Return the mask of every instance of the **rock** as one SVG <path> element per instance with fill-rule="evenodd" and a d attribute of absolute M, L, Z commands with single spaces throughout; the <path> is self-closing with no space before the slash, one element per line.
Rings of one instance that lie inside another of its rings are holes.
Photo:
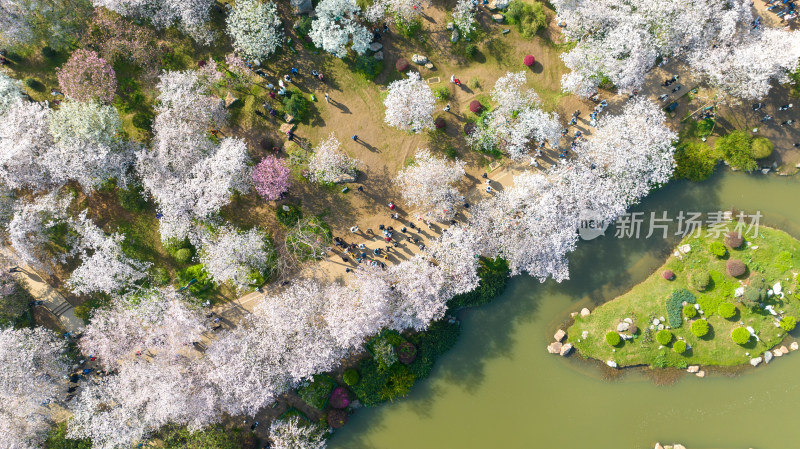
<path fill-rule="evenodd" d="M 511 30 L 509 29 L 503 29 L 502 32 L 502 34 L 506 34 L 510 33 Z"/>
<path fill-rule="evenodd" d="M 501 23 L 504 21 L 504 17 L 503 14 L 496 13 L 498 14 L 492 14 L 492 19 L 497 23 Z"/>
<path fill-rule="evenodd" d="M 699 304 L 695 304 L 693 305 L 696 310 L 700 310 L 700 306 Z"/>
<path fill-rule="evenodd" d="M 626 322 L 620 322 L 617 326 L 617 331 L 619 332 L 623 332 L 628 330 L 630 326 L 630 324 Z"/>
<path fill-rule="evenodd" d="M 664 448 L 661 444 L 657 442 L 655 445 L 654 449 L 664 449 Z"/>
<path fill-rule="evenodd" d="M 755 367 L 759 365 L 762 361 L 763 359 L 760 357 L 756 357 L 758 358 L 754 358 L 750 359 L 750 364 Z"/>
<path fill-rule="evenodd" d="M 659 318 L 662 323 L 666 323 L 666 321 L 665 317 L 662 316 L 660 317 Z"/>
<path fill-rule="evenodd" d="M 766 351 L 763 356 L 764 358 L 764 362 L 767 364 L 772 360 L 773 356 L 772 352 Z"/>
<path fill-rule="evenodd" d="M 618 366 L 616 362 L 610 360 L 606 362 L 607 366 L 611 367 L 612 368 L 617 368 Z"/>
<path fill-rule="evenodd" d="M 660 324 L 657 326 L 658 330 L 663 330 L 665 329 L 665 325 L 664 324 Z"/>
<path fill-rule="evenodd" d="M 781 349 L 776 349 L 772 351 L 773 356 L 776 357 L 780 357 L 784 355 L 780 350 Z"/>
<path fill-rule="evenodd" d="M 381 51 L 377 51 L 373 56 L 375 59 L 380 61 L 384 59 L 384 53 Z"/>
<path fill-rule="evenodd" d="M 580 313 L 576 312 L 571 312 L 570 315 L 571 318 L 574 318 Z"/>
<path fill-rule="evenodd" d="M 761 168 L 761 173 L 766 175 L 767 174 L 772 170 L 769 168 L 763 168 L 762 170 Z"/>
<path fill-rule="evenodd" d="M 411 59 L 415 64 L 422 65 L 426 64 L 429 61 L 427 57 L 423 55 L 415 54 L 413 54 Z"/>
<path fill-rule="evenodd" d="M 656 318 L 656 319 L 653 320 L 653 325 L 657 326 L 662 323 L 661 322 L 660 320 Z"/>
<path fill-rule="evenodd" d="M 686 253 L 690 252 L 691 248 L 692 247 L 688 244 L 686 244 L 679 246 L 678 249 L 682 254 L 686 254 Z"/>
<path fill-rule="evenodd" d="M 424 65 L 427 69 L 432 70 L 436 69 L 435 68 L 435 66 L 430 62 L 429 62 Z"/>
<path fill-rule="evenodd" d="M 777 282 L 772 288 L 773 292 L 776 294 L 781 294 L 782 290 L 782 287 L 780 282 Z"/>
<path fill-rule="evenodd" d="M 510 0 L 491 0 L 488 5 L 489 9 L 494 10 L 499 9 L 503 9 L 507 8 L 510 2 Z"/>
<path fill-rule="evenodd" d="M 566 336 L 566 332 L 564 330 L 560 329 L 557 329 L 559 330 L 555 333 L 554 338 L 556 341 L 561 342 L 564 338 Z"/>
<path fill-rule="evenodd" d="M 627 322 L 625 323 L 633 324 L 633 320 L 630 318 L 625 318 L 623 321 Z"/>
<path fill-rule="evenodd" d="M 736 288 L 734 294 L 736 298 L 743 296 L 744 292 L 744 287 L 738 287 L 740 288 Z"/>
<path fill-rule="evenodd" d="M 584 330 L 581 335 L 582 340 L 587 338 L 589 334 L 588 331 L 586 331 Z"/>
<path fill-rule="evenodd" d="M 290 131 L 294 130 L 295 126 L 294 124 L 287 123 L 283 123 L 279 128 L 282 134 L 286 134 Z"/>
<path fill-rule="evenodd" d="M 562 348 L 562 344 L 559 342 L 554 342 L 547 346 L 547 351 L 551 354 L 559 354 Z"/>
<path fill-rule="evenodd" d="M 451 42 L 454 43 L 458 41 L 459 39 L 459 33 L 457 29 L 453 29 L 451 35 Z"/>
<path fill-rule="evenodd" d="M 580 312 L 580 316 L 583 317 L 585 317 L 591 314 L 590 310 L 587 308 L 582 308 Z"/>
<path fill-rule="evenodd" d="M 566 343 L 568 344 L 563 345 L 559 353 L 559 355 L 563 357 L 568 355 L 572 350 L 574 346 L 570 343 Z"/>
<path fill-rule="evenodd" d="M 687 372 L 690 373 L 695 373 L 699 372 L 699 366 L 695 365 L 687 367 Z"/>
<path fill-rule="evenodd" d="M 687 449 L 681 444 L 675 444 L 674 446 L 673 444 L 673 449 Z"/>
<path fill-rule="evenodd" d="M 290 4 L 294 9 L 294 14 L 298 15 L 310 12 L 313 8 L 312 0 L 290 0 Z"/>
<path fill-rule="evenodd" d="M 356 180 L 356 176 L 349 174 L 345 173 L 345 174 L 340 175 L 333 180 L 334 183 L 338 184 L 355 182 Z"/>
<path fill-rule="evenodd" d="M 790 345 L 791 352 L 792 351 L 794 351 L 800 349 L 800 344 L 797 343 L 799 342 L 792 342 Z"/>
<path fill-rule="evenodd" d="M 376 52 L 382 49 L 383 45 L 381 43 L 377 42 L 374 42 L 370 44 L 369 49 L 374 52 Z"/>
<path fill-rule="evenodd" d="M 455 29 L 454 24 L 453 22 L 448 22 L 446 26 L 446 30 L 451 31 Z"/>
<path fill-rule="evenodd" d="M 695 373 L 696 376 L 700 378 L 704 378 L 706 373 L 704 373 L 706 372 L 702 370 Z"/>

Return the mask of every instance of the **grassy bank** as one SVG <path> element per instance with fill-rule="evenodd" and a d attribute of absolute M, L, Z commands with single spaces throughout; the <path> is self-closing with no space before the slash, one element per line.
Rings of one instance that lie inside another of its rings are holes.
<path fill-rule="evenodd" d="M 604 304 L 585 317 L 578 316 L 568 331 L 568 339 L 583 356 L 604 361 L 614 361 L 620 366 L 640 365 L 685 367 L 690 364 L 729 366 L 743 364 L 780 343 L 793 327 L 794 317 L 800 316 L 800 298 L 797 294 L 797 273 L 800 260 L 800 242 L 781 231 L 760 226 L 757 235 L 747 234 L 739 248 L 723 233 L 716 235 L 703 228 L 701 236 L 687 236 L 662 267 L 628 292 Z M 733 331 L 751 327 L 756 335 L 748 337 L 745 331 L 738 331 L 739 337 L 747 340 L 739 344 L 734 342 Z M 783 295 L 772 294 L 772 289 L 779 281 Z M 691 248 L 684 255 L 680 250 L 685 244 Z M 777 315 L 772 314 L 767 308 L 772 308 Z M 737 269 L 744 272 L 737 276 Z"/>

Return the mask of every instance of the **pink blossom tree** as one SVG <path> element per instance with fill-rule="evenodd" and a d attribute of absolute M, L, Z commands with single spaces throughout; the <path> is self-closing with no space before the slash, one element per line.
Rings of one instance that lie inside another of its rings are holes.
<path fill-rule="evenodd" d="M 57 70 L 57 77 L 61 88 L 67 96 L 79 101 L 97 100 L 109 103 L 113 100 L 117 84 L 116 75 L 111 65 L 94 51 L 79 49 L 74 52 L 63 66 Z"/>
<path fill-rule="evenodd" d="M 290 170 L 283 161 L 274 156 L 266 156 L 260 163 L 256 165 L 253 171 L 253 181 L 255 189 L 264 200 L 268 201 L 272 201 L 280 198 L 282 194 L 288 191 L 290 184 L 289 178 L 290 174 Z"/>

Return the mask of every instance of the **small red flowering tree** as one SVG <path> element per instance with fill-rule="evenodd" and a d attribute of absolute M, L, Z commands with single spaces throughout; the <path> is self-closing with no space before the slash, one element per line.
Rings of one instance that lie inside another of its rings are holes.
<path fill-rule="evenodd" d="M 63 66 L 57 70 L 57 77 L 61 88 L 66 96 L 79 101 L 87 101 L 94 100 L 109 103 L 113 100 L 117 84 L 115 72 L 110 64 L 93 51 L 79 49 L 74 52 Z"/>
<path fill-rule="evenodd" d="M 255 188 L 261 197 L 268 201 L 272 201 L 280 198 L 283 193 L 287 192 L 290 185 L 290 170 L 283 161 L 274 156 L 266 156 L 260 163 L 256 165 L 253 171 L 253 180 Z"/>

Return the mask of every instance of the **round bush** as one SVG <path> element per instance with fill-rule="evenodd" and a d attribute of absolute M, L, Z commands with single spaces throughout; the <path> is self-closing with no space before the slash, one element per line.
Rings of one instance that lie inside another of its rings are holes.
<path fill-rule="evenodd" d="M 709 330 L 709 326 L 708 322 L 704 319 L 700 319 L 693 322 L 691 326 L 691 331 L 694 335 L 698 337 L 702 337 L 708 334 Z"/>
<path fill-rule="evenodd" d="M 403 342 L 398 346 L 397 351 L 398 360 L 402 363 L 407 365 L 412 363 L 416 359 L 417 353 L 417 349 L 415 345 L 409 342 Z"/>
<path fill-rule="evenodd" d="M 466 136 L 467 135 L 468 136 L 474 133 L 477 128 L 476 124 L 471 122 L 466 122 L 463 129 Z"/>
<path fill-rule="evenodd" d="M 347 369 L 343 374 L 343 382 L 349 386 L 355 385 L 359 382 L 360 376 L 356 369 Z"/>
<path fill-rule="evenodd" d="M 535 57 L 531 55 L 526 55 L 524 58 L 524 64 L 529 67 L 533 66 L 535 63 Z"/>
<path fill-rule="evenodd" d="M 346 411 L 341 409 L 333 409 L 328 412 L 327 418 L 328 424 L 331 428 L 337 429 L 342 427 L 348 422 L 348 416 Z"/>
<path fill-rule="evenodd" d="M 738 327 L 733 330 L 731 334 L 731 338 L 734 343 L 741 345 L 743 345 L 749 342 L 751 336 L 748 330 L 742 327 Z"/>
<path fill-rule="evenodd" d="M 673 271 L 671 270 L 666 270 L 662 272 L 662 274 L 663 278 L 667 280 L 671 280 L 675 279 L 675 275 Z"/>
<path fill-rule="evenodd" d="M 611 331 L 612 332 L 608 332 L 605 336 L 605 339 L 608 344 L 612 346 L 615 346 L 619 344 L 621 340 L 621 338 L 617 332 Z"/>
<path fill-rule="evenodd" d="M 720 316 L 726 319 L 729 319 L 735 316 L 737 311 L 736 307 L 730 303 L 723 303 L 718 306 L 717 312 Z"/>
<path fill-rule="evenodd" d="M 691 274 L 689 280 L 692 287 L 699 291 L 705 291 L 708 287 L 711 281 L 711 277 L 707 271 L 696 271 Z"/>
<path fill-rule="evenodd" d="M 349 406 L 351 401 L 349 391 L 343 387 L 336 387 L 332 392 L 329 398 L 329 403 L 331 407 L 338 409 L 343 409 Z"/>
<path fill-rule="evenodd" d="M 446 122 L 443 117 L 439 117 L 434 120 L 434 124 L 436 129 L 442 129 L 446 126 Z"/>
<path fill-rule="evenodd" d="M 753 139 L 751 148 L 752 148 L 753 157 L 756 159 L 761 159 L 769 157 L 772 153 L 774 148 L 773 144 L 768 138 L 762 137 L 757 137 Z"/>
<path fill-rule="evenodd" d="M 690 318 L 694 318 L 697 314 L 697 310 L 692 304 L 688 304 L 684 306 L 683 307 L 683 313 L 685 317 Z"/>
<path fill-rule="evenodd" d="M 181 248 L 175 252 L 175 260 L 180 264 L 186 264 L 190 262 L 193 255 L 191 249 L 187 248 Z"/>
<path fill-rule="evenodd" d="M 709 249 L 710 252 L 717 257 L 720 258 L 724 257 L 727 253 L 727 249 L 725 247 L 720 241 L 715 241 L 710 244 Z"/>
<path fill-rule="evenodd" d="M 738 277 L 743 275 L 746 270 L 746 265 L 740 260 L 736 259 L 732 259 L 727 262 L 726 266 L 727 272 L 730 276 L 734 277 Z"/>
<path fill-rule="evenodd" d="M 788 332 L 791 332 L 796 326 L 796 317 L 786 315 L 780 322 L 780 327 L 784 330 Z"/>
<path fill-rule="evenodd" d="M 673 335 L 671 331 L 664 329 L 659 331 L 658 331 L 656 335 L 656 339 L 658 343 L 664 346 L 668 345 L 672 340 L 673 339 Z"/>
<path fill-rule="evenodd" d="M 399 58 L 396 62 L 395 66 L 397 70 L 402 72 L 408 69 L 409 65 L 408 61 L 403 58 Z"/>
<path fill-rule="evenodd" d="M 483 109 L 483 105 L 477 100 L 472 100 L 469 105 L 469 107 L 470 111 L 476 114 L 479 114 Z"/>
<path fill-rule="evenodd" d="M 726 236 L 724 240 L 726 245 L 732 249 L 736 249 L 740 247 L 743 243 L 743 238 L 739 233 L 735 232 L 729 232 Z"/>
<path fill-rule="evenodd" d="M 684 353 L 687 349 L 687 345 L 685 341 L 679 340 L 680 341 L 676 341 L 673 345 L 673 351 L 680 354 Z"/>

